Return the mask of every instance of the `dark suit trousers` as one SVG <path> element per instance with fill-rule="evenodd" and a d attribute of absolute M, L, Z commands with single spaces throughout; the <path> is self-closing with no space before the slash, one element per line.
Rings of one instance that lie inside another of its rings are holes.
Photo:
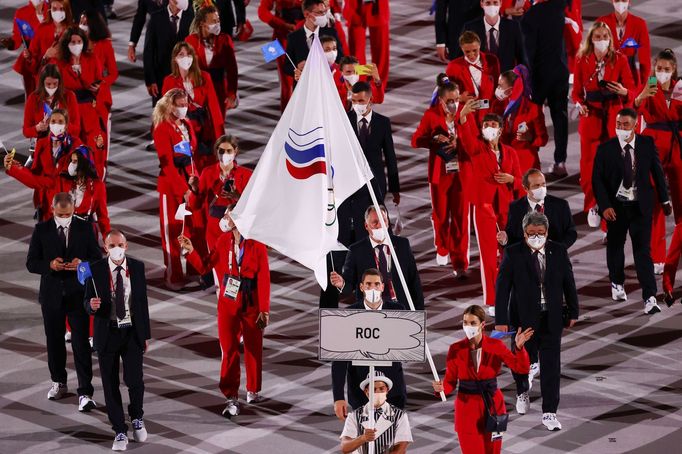
<path fill-rule="evenodd" d="M 85 395 L 92 396 L 94 391 L 92 384 L 92 354 L 88 339 L 89 335 L 89 317 L 84 308 L 82 294 L 63 296 L 61 305 L 55 305 L 41 304 L 48 355 L 48 365 L 52 381 L 67 384 L 67 378 L 66 365 L 65 324 L 66 317 L 71 327 L 72 336 L 71 340 L 74 362 L 78 380 L 78 395 Z"/>
<path fill-rule="evenodd" d="M 644 300 L 656 295 L 657 287 L 653 267 L 650 244 L 652 225 L 652 216 L 643 216 L 637 203 L 633 204 L 625 204 L 620 207 L 614 207 L 616 212 L 616 221 L 607 223 L 608 228 L 607 235 L 607 264 L 611 282 L 622 285 L 625 279 L 624 266 L 624 249 L 627 233 L 629 232 L 632 244 L 635 266 L 638 280 L 642 289 L 642 295 Z"/>
<path fill-rule="evenodd" d="M 128 429 L 124 417 L 120 387 L 119 369 L 121 358 L 123 363 L 123 376 L 124 382 L 128 388 L 130 403 L 128 407 L 128 413 L 131 420 L 143 418 L 143 396 L 144 392 L 143 371 L 143 350 L 136 338 L 133 327 L 121 329 L 111 326 L 109 330 L 109 337 L 106 345 L 98 354 L 100 371 L 108 416 L 115 433 L 126 433 Z"/>
<path fill-rule="evenodd" d="M 557 413 L 560 397 L 560 365 L 561 333 L 550 332 L 546 314 L 540 316 L 538 327 L 533 336 L 525 345 L 531 364 L 540 361 L 540 381 L 543 413 Z M 527 392 L 529 388 L 528 375 L 512 373 L 516 383 L 517 395 Z M 515 350 L 515 343 L 512 338 L 512 350 Z"/>
<path fill-rule="evenodd" d="M 555 143 L 554 158 L 555 163 L 565 162 L 567 158 L 568 130 L 568 98 L 569 86 L 567 78 L 565 81 L 559 82 L 551 89 L 547 92 L 547 101 L 554 129 L 554 139 Z"/>

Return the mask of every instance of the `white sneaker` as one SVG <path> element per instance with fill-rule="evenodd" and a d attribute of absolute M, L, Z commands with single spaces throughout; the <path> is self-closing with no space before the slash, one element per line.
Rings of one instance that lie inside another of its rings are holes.
<path fill-rule="evenodd" d="M 78 408 L 79 412 L 89 412 L 93 409 L 97 407 L 95 401 L 89 396 L 85 395 L 81 395 L 79 398 L 79 406 Z"/>
<path fill-rule="evenodd" d="M 488 306 L 487 308 L 487 312 L 490 317 L 495 317 L 495 306 Z"/>
<path fill-rule="evenodd" d="M 530 392 L 532 388 L 534 379 L 540 372 L 539 363 L 532 363 L 530 366 L 529 375 L 528 373 L 529 388 L 528 392 Z"/>
<path fill-rule="evenodd" d="M 664 271 L 664 269 L 665 263 L 654 263 L 654 274 L 657 275 L 662 275 Z"/>
<path fill-rule="evenodd" d="M 550 431 L 556 431 L 562 429 L 561 423 L 557 420 L 555 413 L 543 413 L 542 424 Z"/>
<path fill-rule="evenodd" d="M 623 285 L 620 285 L 612 283 L 611 282 L 612 298 L 615 301 L 627 301 L 627 295 L 624 289 Z"/>
<path fill-rule="evenodd" d="M 588 225 L 593 228 L 597 228 L 600 227 L 601 223 L 601 218 L 598 213 L 596 205 L 588 211 L 587 218 Z"/>
<path fill-rule="evenodd" d="M 143 419 L 132 419 L 133 433 L 133 438 L 135 442 L 142 442 L 146 441 L 148 435 Z"/>
<path fill-rule="evenodd" d="M 48 400 L 58 400 L 62 398 L 66 394 L 68 389 L 66 384 L 59 383 L 57 382 L 53 382 L 51 387 L 47 394 Z"/>
<path fill-rule="evenodd" d="M 226 406 L 222 413 L 222 416 L 229 418 L 233 416 L 237 416 L 240 412 L 240 407 L 239 403 L 237 399 L 227 399 Z"/>
<path fill-rule="evenodd" d="M 114 451 L 126 451 L 127 449 L 128 439 L 125 433 L 118 433 L 115 437 L 112 447 L 113 452 Z"/>
<path fill-rule="evenodd" d="M 66 343 L 70 343 L 71 342 L 72 334 L 71 332 L 67 330 L 65 333 L 64 338 Z"/>
<path fill-rule="evenodd" d="M 436 262 L 438 266 L 447 266 L 449 257 L 448 255 L 443 255 L 437 254 L 436 257 Z"/>
<path fill-rule="evenodd" d="M 516 409 L 518 414 L 523 415 L 527 413 L 530 408 L 530 401 L 527 391 L 517 396 Z"/>
<path fill-rule="evenodd" d="M 89 337 L 89 341 L 90 349 L 93 350 L 93 337 Z"/>
<path fill-rule="evenodd" d="M 645 301 L 645 306 L 644 310 L 645 314 L 650 315 L 652 315 L 656 313 L 661 312 L 661 310 L 657 303 L 656 297 L 652 296 Z"/>
<path fill-rule="evenodd" d="M 255 404 L 262 402 L 264 399 L 263 395 L 262 397 L 258 392 L 247 392 L 247 403 L 257 403 Z"/>

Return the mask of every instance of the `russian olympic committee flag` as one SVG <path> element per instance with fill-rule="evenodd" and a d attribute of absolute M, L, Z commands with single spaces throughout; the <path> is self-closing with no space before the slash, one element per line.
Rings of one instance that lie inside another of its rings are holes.
<path fill-rule="evenodd" d="M 251 178 L 232 213 L 232 217 L 238 229 L 246 238 L 260 241 L 314 271 L 318 282 L 323 288 L 327 287 L 326 255 L 331 251 L 346 249 L 337 242 L 338 226 L 336 210 L 342 202 L 371 180 L 372 174 L 347 115 L 342 105 L 320 42 L 316 35 L 300 79 L 289 102 L 267 144 Z"/>

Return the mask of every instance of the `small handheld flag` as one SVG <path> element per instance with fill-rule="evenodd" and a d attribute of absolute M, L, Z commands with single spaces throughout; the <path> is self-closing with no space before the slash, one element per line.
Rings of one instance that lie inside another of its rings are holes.
<path fill-rule="evenodd" d="M 516 332 L 515 331 L 505 332 L 501 331 L 493 330 L 490 335 L 489 337 L 495 339 L 502 339 L 516 334 Z"/>
<path fill-rule="evenodd" d="M 15 21 L 19 29 L 21 35 L 25 40 L 29 40 L 33 38 L 35 33 L 29 23 L 20 19 L 16 18 Z"/>
<path fill-rule="evenodd" d="M 192 156 L 190 144 L 188 141 L 182 141 L 175 145 L 174 144 L 173 150 L 175 153 L 182 154 L 190 157 Z"/>
<path fill-rule="evenodd" d="M 278 58 L 286 53 L 279 41 L 276 39 L 261 46 L 261 51 L 263 55 L 265 62 L 268 63 Z"/>
<path fill-rule="evenodd" d="M 49 117 L 52 113 L 52 109 L 47 102 L 44 102 L 43 105 L 43 111 L 46 117 Z"/>
<path fill-rule="evenodd" d="M 88 262 L 82 262 L 78 265 L 77 270 L 77 278 L 79 282 L 81 285 L 85 285 L 85 280 L 88 278 L 92 277 L 92 275 L 90 267 Z"/>
<path fill-rule="evenodd" d="M 185 224 L 185 217 L 187 216 L 191 216 L 192 214 L 193 213 L 186 209 L 186 203 L 181 203 L 178 207 L 175 214 L 174 219 L 178 221 L 182 221 L 182 229 L 181 231 L 184 236 Z"/>
<path fill-rule="evenodd" d="M 627 38 L 622 44 L 620 49 L 631 48 L 637 49 L 641 46 L 639 44 L 634 38 L 630 37 L 631 38 Z"/>

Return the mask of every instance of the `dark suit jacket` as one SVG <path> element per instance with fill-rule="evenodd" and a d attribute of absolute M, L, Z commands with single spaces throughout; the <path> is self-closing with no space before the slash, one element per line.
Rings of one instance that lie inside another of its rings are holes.
<path fill-rule="evenodd" d="M 549 226 L 548 239 L 557 242 L 561 243 L 568 249 L 574 244 L 577 238 L 577 232 L 570 209 L 567 201 L 551 195 L 547 195 L 544 202 L 544 213 L 547 217 L 549 221 Z M 523 217 L 530 211 L 530 207 L 527 197 L 525 196 L 510 203 L 506 231 L 508 238 L 508 245 L 524 242 L 524 233 L 522 227 L 522 223 Z"/>
<path fill-rule="evenodd" d="M 521 30 L 519 23 L 515 21 L 502 17 L 500 21 L 498 37 L 498 52 L 496 55 L 500 63 L 500 68 L 501 72 L 513 69 L 516 65 L 521 64 L 528 65 L 525 53 Z M 472 31 L 476 33 L 481 40 L 481 51 L 489 52 L 488 48 L 486 30 L 484 22 L 484 18 L 479 18 L 464 24 L 463 31 Z M 456 57 L 462 55 L 461 50 L 458 45 Z"/>
<path fill-rule="evenodd" d="M 374 251 L 368 236 L 350 246 L 347 254 L 342 273 L 345 283 L 342 293 L 346 294 L 354 291 L 358 302 L 362 301 L 363 296 L 358 287 L 361 276 L 368 268 L 377 268 Z M 396 249 L 396 254 L 403 271 L 408 288 L 416 309 L 424 310 L 424 301 L 419 274 L 408 238 L 391 235 L 391 239 Z M 398 302 L 407 309 L 409 305 L 402 286 L 394 262 L 391 267 L 391 276 Z"/>
<path fill-rule="evenodd" d="M 36 225 L 31 238 L 27 258 L 26 266 L 29 272 L 41 275 L 39 294 L 39 304 L 60 305 L 64 297 L 82 298 L 83 292 L 83 286 L 78 282 L 75 271 L 53 271 L 50 267 L 50 262 L 60 256 L 65 262 L 69 262 L 76 258 L 88 262 L 100 259 L 102 254 L 94 234 L 92 224 L 75 216 L 71 220 L 69 231 L 68 246 L 66 251 L 62 251 L 55 222 L 53 217 Z"/>
<path fill-rule="evenodd" d="M 303 26 L 298 29 L 290 33 L 287 38 L 287 43 L 286 52 L 297 66 L 302 61 L 307 59 L 309 51 L 308 44 L 306 38 L 305 26 Z M 320 27 L 318 31 L 320 36 L 331 36 L 335 38 L 337 42 L 337 51 L 338 53 L 336 61 L 337 63 L 343 56 L 343 48 L 336 31 L 334 27 Z M 284 69 L 286 73 L 292 76 L 294 75 L 294 68 L 287 57 Z"/>
<path fill-rule="evenodd" d="M 107 257 L 91 264 L 92 279 L 87 279 L 84 301 L 85 308 L 90 314 L 94 314 L 94 326 L 93 345 L 96 351 L 102 351 L 106 346 L 110 328 L 110 316 L 112 308 L 111 291 L 112 278 Z M 151 338 L 144 263 L 133 258 L 126 257 L 131 286 L 131 291 L 129 303 L 132 316 L 132 324 L 139 346 L 144 349 L 146 340 Z M 92 311 L 89 303 L 90 299 L 96 297 L 97 294 L 101 300 L 101 306 L 96 312 Z M 96 293 L 93 286 L 93 279 L 97 289 Z"/>
<path fill-rule="evenodd" d="M 387 193 L 387 187 L 386 180 L 388 175 L 388 192 L 400 192 L 399 179 L 397 161 L 395 153 L 392 135 L 391 123 L 389 118 L 380 114 L 375 111 L 372 111 L 371 121 L 369 125 L 370 133 L 367 144 L 363 151 L 374 176 L 372 183 L 378 199 L 383 199 Z M 348 114 L 349 119 L 354 131 L 358 136 L 357 114 L 352 109 Z"/>
<path fill-rule="evenodd" d="M 138 0 L 138 5 L 133 21 L 129 41 L 137 44 L 141 36 L 145 24 L 147 20 L 147 15 L 155 14 L 155 12 L 166 8 L 168 4 L 168 0 Z"/>
<path fill-rule="evenodd" d="M 654 195 L 652 180 L 656 186 L 656 191 L 661 203 L 669 201 L 668 192 L 664 174 L 654 142 L 652 137 L 637 135 L 634 142 L 635 153 L 635 186 L 637 190 L 637 202 L 642 213 L 646 217 L 650 217 L 653 211 Z M 622 150 L 618 138 L 613 138 L 599 145 L 595 158 L 592 179 L 593 190 L 596 198 L 600 213 L 609 208 L 613 208 L 617 211 L 622 207 L 622 203 L 615 198 L 623 178 L 623 163 Z"/>
<path fill-rule="evenodd" d="M 354 410 L 364 405 L 368 401 L 366 396 L 359 386 L 369 373 L 369 367 L 363 366 L 353 366 L 350 361 L 334 361 L 332 364 L 332 379 L 333 397 L 334 401 L 341 400 L 347 400 L 349 404 Z M 387 396 L 388 402 L 402 409 L 405 405 L 406 399 L 406 388 L 401 362 L 393 362 L 391 366 L 385 367 L 376 367 L 376 370 L 384 373 L 387 377 L 393 381 L 393 386 Z M 382 305 L 382 310 L 404 310 L 405 308 L 395 303 L 387 302 Z M 347 309 L 364 309 L 364 303 L 361 301 L 347 307 Z M 345 398 L 345 386 L 347 382 L 348 388 L 348 399 Z"/>
<path fill-rule="evenodd" d="M 435 23 L 436 44 L 446 44 L 449 52 L 449 58 L 454 59 L 459 48 L 458 40 L 465 23 L 483 15 L 479 0 L 436 0 Z"/>
<path fill-rule="evenodd" d="M 510 312 L 515 314 L 518 318 L 516 325 L 524 329 L 531 327 L 537 330 L 540 314 L 540 284 L 533 260 L 536 260 L 528 246 L 524 242 L 506 247 L 503 260 L 500 266 L 496 286 L 495 325 L 510 325 Z M 564 300 L 568 307 L 571 320 L 579 317 L 578 297 L 571 265 L 566 248 L 561 244 L 549 240 L 545 246 L 546 267 L 544 277 L 545 300 L 548 306 L 548 323 L 550 332 L 559 337 L 563 329 L 562 308 Z"/>
<path fill-rule="evenodd" d="M 189 33 L 189 29 L 194 17 L 194 10 L 190 7 L 182 13 L 176 37 L 172 39 L 171 22 L 167 8 L 162 8 L 151 15 L 147 27 L 143 57 L 144 75 L 146 85 L 157 84 L 160 92 L 165 77 L 171 73 L 171 58 L 172 50 L 176 43 L 185 40 Z"/>
<path fill-rule="evenodd" d="M 221 30 L 223 33 L 227 33 L 232 37 L 234 29 L 237 24 L 244 24 L 246 19 L 245 7 L 244 0 L 216 0 L 215 3 L 219 14 L 221 26 Z"/>

